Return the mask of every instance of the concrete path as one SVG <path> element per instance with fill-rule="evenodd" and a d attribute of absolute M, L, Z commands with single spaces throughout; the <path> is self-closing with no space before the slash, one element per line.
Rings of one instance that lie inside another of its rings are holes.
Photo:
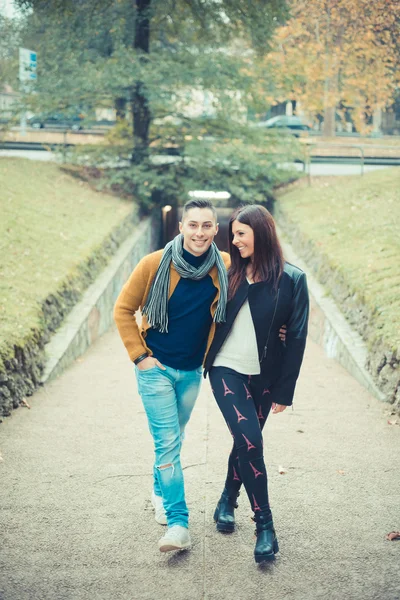
<path fill-rule="evenodd" d="M 112 331 L 104 336 L 62 376 L 29 399 L 32 409 L 21 408 L 0 425 L 0 446 L 3 457 L 0 468 L 1 543 L 0 558 L 0 599 L 5 600 L 256 600 L 272 599 L 391 600 L 400 598 L 400 543 L 385 540 L 386 533 L 400 529 L 400 426 L 387 424 L 386 407 L 372 397 L 334 361 L 326 358 L 319 347 L 309 342 L 293 411 L 271 416 L 265 432 L 265 453 L 268 466 L 272 507 L 281 549 L 275 564 L 257 568 L 253 560 L 253 525 L 246 495 L 241 494 L 237 531 L 229 536 L 217 533 L 211 517 L 222 486 L 231 439 L 206 383 L 188 429 L 183 456 L 193 544 L 190 552 L 160 554 L 156 544 L 164 529 L 155 522 L 150 506 L 152 445 L 144 413 L 137 392 L 132 368 L 116 332 Z M 279 475 L 279 465 L 288 471 Z"/>
<path fill-rule="evenodd" d="M 5 150 L 0 150 L 0 158 L 4 157 L 25 158 L 37 161 L 53 162 L 57 162 L 57 157 L 55 153 L 50 152 L 46 151 L 32 150 L 7 150 L 3 149 Z"/>

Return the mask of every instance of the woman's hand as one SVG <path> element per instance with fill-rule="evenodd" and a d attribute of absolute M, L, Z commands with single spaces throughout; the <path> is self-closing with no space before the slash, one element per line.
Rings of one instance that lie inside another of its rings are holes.
<path fill-rule="evenodd" d="M 286 324 L 283 324 L 280 329 L 279 332 L 279 337 L 282 343 L 285 344 L 286 338 L 287 328 Z"/>
<path fill-rule="evenodd" d="M 279 413 L 284 411 L 287 407 L 286 405 L 281 405 L 274 402 L 272 404 L 272 413 L 275 414 Z"/>

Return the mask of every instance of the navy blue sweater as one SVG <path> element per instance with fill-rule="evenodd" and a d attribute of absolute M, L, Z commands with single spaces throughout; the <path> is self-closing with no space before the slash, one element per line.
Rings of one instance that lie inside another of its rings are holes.
<path fill-rule="evenodd" d="M 181 278 L 178 283 L 168 303 L 168 333 L 161 333 L 152 327 L 147 331 L 146 342 L 156 358 L 164 365 L 180 370 L 193 370 L 201 366 L 205 353 L 209 331 L 212 321 L 210 309 L 218 289 L 213 285 L 212 278 L 208 275 L 199 281 Z M 183 249 L 183 258 L 193 266 L 198 267 L 205 259 L 208 253 L 197 257 Z"/>

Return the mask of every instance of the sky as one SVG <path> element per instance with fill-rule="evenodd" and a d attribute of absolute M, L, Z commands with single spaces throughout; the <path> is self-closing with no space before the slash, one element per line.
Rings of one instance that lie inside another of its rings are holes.
<path fill-rule="evenodd" d="M 14 16 L 15 16 L 16 12 L 14 7 L 13 0 L 0 0 L 0 13 L 5 16 L 10 18 Z"/>

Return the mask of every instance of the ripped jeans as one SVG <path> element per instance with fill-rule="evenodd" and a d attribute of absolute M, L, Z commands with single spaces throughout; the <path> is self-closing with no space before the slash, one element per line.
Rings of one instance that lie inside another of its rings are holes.
<path fill-rule="evenodd" d="M 154 441 L 155 452 L 154 475 L 154 491 L 157 496 L 162 496 L 167 519 L 168 526 L 180 525 L 188 528 L 188 511 L 185 499 L 184 482 L 180 458 L 180 453 L 185 427 L 188 422 L 200 389 L 202 373 L 202 367 L 191 371 L 177 370 L 167 366 L 165 371 L 156 366 L 147 370 L 141 370 L 135 367 L 139 393 L 141 397 L 148 420 L 149 429 Z"/>

